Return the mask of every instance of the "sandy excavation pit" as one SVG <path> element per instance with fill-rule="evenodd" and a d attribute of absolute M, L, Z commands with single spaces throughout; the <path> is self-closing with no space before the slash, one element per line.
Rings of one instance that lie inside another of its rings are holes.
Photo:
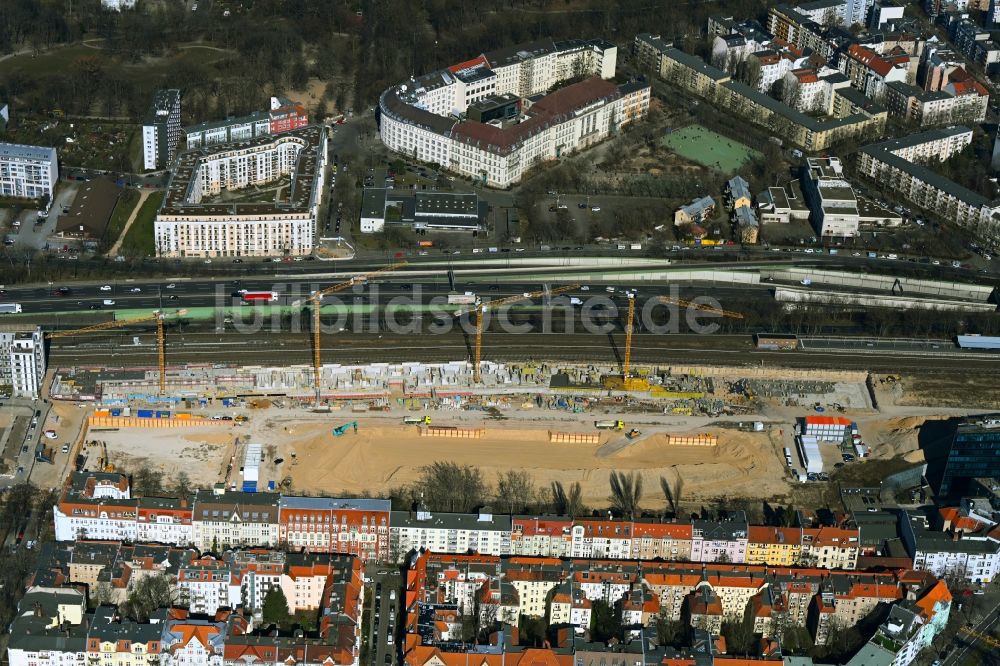
<path fill-rule="evenodd" d="M 656 510 L 663 504 L 659 478 L 682 475 L 687 500 L 716 497 L 722 487 L 729 496 L 764 497 L 784 495 L 789 488 L 779 447 L 766 434 L 717 429 L 699 430 L 719 435 L 718 447 L 668 445 L 666 433 L 678 434 L 677 429 L 645 428 L 642 437 L 630 442 L 621 431 L 601 431 L 598 444 L 549 443 L 548 428 L 508 422 L 462 423 L 463 427 L 485 427 L 485 436 L 477 440 L 419 436 L 418 427 L 382 418 L 358 418 L 358 429 L 334 438 L 331 430 L 348 421 L 344 416 L 291 418 L 285 415 L 271 417 L 258 413 L 248 425 L 173 429 L 124 429 L 117 432 L 91 433 L 87 438 L 107 440 L 112 462 L 131 473 L 147 465 L 164 473 L 164 485 L 169 486 L 180 470 L 186 471 L 193 485 L 204 489 L 223 479 L 228 459 L 236 452 L 235 468 L 229 482 L 240 487 L 245 440 L 263 445 L 265 460 L 260 469 L 260 489 L 291 475 L 294 493 L 337 495 L 378 494 L 416 481 L 421 467 L 441 460 L 477 466 L 492 483 L 499 471 L 513 468 L 529 470 L 538 487 L 546 487 L 553 481 L 582 483 L 584 501 L 593 507 L 607 504 L 609 475 L 613 471 L 640 471 L 645 487 L 643 505 Z M 559 430 L 595 432 L 584 424 L 573 428 L 564 423 Z M 88 465 L 93 470 L 99 450 L 90 448 Z"/>

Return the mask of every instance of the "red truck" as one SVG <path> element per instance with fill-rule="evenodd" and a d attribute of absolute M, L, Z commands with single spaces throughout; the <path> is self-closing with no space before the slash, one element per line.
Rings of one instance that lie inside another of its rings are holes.
<path fill-rule="evenodd" d="M 246 304 L 256 304 L 271 303 L 277 301 L 279 295 L 275 292 L 243 291 L 241 294 L 242 301 Z"/>

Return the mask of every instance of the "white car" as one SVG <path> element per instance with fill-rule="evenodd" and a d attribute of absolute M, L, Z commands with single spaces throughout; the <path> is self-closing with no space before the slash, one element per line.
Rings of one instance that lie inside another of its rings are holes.
<path fill-rule="evenodd" d="M 592 206 L 591 209 L 592 212 L 600 212 L 601 208 L 598 206 Z"/>
<path fill-rule="evenodd" d="M 591 288 L 587 285 L 582 285 L 580 288 L 581 291 L 589 291 L 590 289 Z"/>
<path fill-rule="evenodd" d="M 131 294 L 132 293 L 141 293 L 141 288 L 137 287 L 134 287 L 130 289 Z"/>
<path fill-rule="evenodd" d="M 57 435 L 56 431 L 52 430 L 45 430 L 44 433 L 45 437 L 49 439 L 56 439 Z"/>
<path fill-rule="evenodd" d="M 105 292 L 111 291 L 112 287 L 109 285 L 104 285 L 100 287 L 100 291 Z"/>
<path fill-rule="evenodd" d="M 171 284 L 167 284 L 165 288 L 168 289 L 174 289 L 176 285 L 173 283 L 169 283 Z"/>

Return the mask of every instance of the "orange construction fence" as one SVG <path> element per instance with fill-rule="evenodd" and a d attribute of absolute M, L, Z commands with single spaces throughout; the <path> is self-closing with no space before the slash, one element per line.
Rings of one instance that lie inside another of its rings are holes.
<path fill-rule="evenodd" d="M 577 433 L 557 431 L 549 431 L 549 439 L 550 443 L 594 444 L 598 444 L 600 439 L 599 433 Z"/>
<path fill-rule="evenodd" d="M 428 426 L 419 428 L 421 437 L 435 437 L 464 438 L 479 439 L 485 435 L 485 429 L 462 428 L 443 426 Z"/>
<path fill-rule="evenodd" d="M 681 446 L 718 446 L 718 436 L 713 434 L 703 433 L 695 435 L 667 435 L 667 444 Z"/>
<path fill-rule="evenodd" d="M 225 426 L 233 423 L 230 421 L 195 418 L 153 418 L 119 417 L 91 416 L 87 419 L 89 427 L 146 428 L 172 428 L 211 425 Z"/>

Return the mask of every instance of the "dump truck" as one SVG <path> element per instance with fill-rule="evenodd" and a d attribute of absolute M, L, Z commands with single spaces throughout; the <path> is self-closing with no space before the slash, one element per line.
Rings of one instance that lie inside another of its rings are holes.
<path fill-rule="evenodd" d="M 623 420 L 603 420 L 601 421 L 595 421 L 594 426 L 599 429 L 624 430 L 625 425 Z"/>

